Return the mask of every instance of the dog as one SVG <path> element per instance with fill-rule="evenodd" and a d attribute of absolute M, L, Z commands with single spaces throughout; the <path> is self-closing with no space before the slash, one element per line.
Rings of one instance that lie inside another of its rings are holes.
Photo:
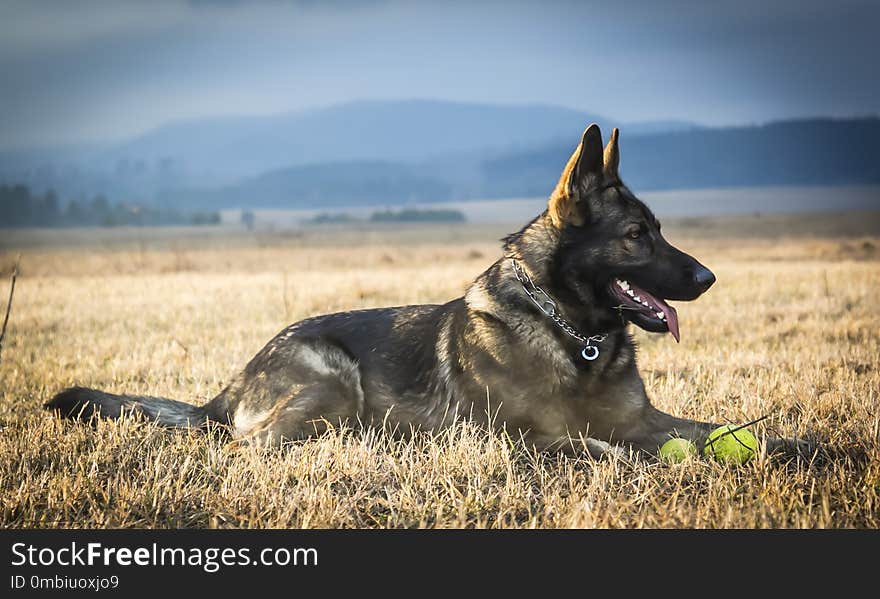
<path fill-rule="evenodd" d="M 627 328 L 629 324 L 679 339 L 678 313 L 666 300 L 694 301 L 715 283 L 713 272 L 665 240 L 657 217 L 624 184 L 619 175 L 619 131 L 615 128 L 606 147 L 598 125 L 589 125 L 567 163 L 543 213 L 503 240 L 503 256 L 476 278 L 463 296 L 442 305 L 418 305 L 351 311 L 309 318 L 286 327 L 255 355 L 235 379 L 206 405 L 198 406 L 163 398 L 112 394 L 79 387 L 63 390 L 45 404 L 67 418 L 117 417 L 129 411 L 170 427 L 207 427 L 211 422 L 225 425 L 235 439 L 272 445 L 304 440 L 339 426 L 383 426 L 398 431 L 437 431 L 460 419 L 474 420 L 490 428 L 503 428 L 541 450 L 600 456 L 629 449 L 656 455 L 660 446 L 671 437 L 685 437 L 701 448 L 718 424 L 681 419 L 656 409 L 650 402 L 636 365 L 636 348 Z M 800 446 L 798 441 L 773 438 L 765 440 L 770 451 Z"/>

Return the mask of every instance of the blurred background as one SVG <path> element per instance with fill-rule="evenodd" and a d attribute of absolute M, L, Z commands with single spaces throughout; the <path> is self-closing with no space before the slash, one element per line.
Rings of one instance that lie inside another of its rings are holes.
<path fill-rule="evenodd" d="M 874 210 L 880 208 L 880 80 L 876 75 L 880 5 L 873 1 L 767 1 L 471 2 L 260 0 L 83 0 L 75 2 L 3 0 L 0 9 L 0 228 L 183 225 L 284 229 L 422 221 L 522 223 L 540 211 L 580 133 L 589 122 L 621 129 L 623 179 L 663 216 Z"/>

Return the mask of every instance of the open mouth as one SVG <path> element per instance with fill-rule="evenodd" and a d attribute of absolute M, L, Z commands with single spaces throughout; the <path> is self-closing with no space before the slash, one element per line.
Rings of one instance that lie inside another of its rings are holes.
<path fill-rule="evenodd" d="M 680 340 L 679 328 L 676 310 L 667 304 L 664 300 L 653 295 L 625 280 L 617 278 L 611 282 L 610 289 L 614 298 L 620 301 L 619 307 L 631 321 L 644 329 L 655 332 L 670 332 L 677 342 Z"/>

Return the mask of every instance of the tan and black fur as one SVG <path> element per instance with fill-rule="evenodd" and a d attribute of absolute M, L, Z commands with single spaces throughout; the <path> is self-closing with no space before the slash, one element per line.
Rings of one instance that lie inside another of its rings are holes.
<path fill-rule="evenodd" d="M 653 408 L 637 370 L 634 344 L 626 329 L 629 321 L 651 331 L 666 332 L 664 321 L 619 309 L 620 302 L 607 290 L 615 277 L 627 277 L 661 299 L 693 300 L 715 281 L 710 271 L 665 241 L 653 213 L 620 181 L 617 129 L 604 149 L 599 128 L 591 124 L 567 164 L 544 212 L 504 241 L 504 254 L 472 283 L 465 296 L 441 305 L 421 305 L 346 312 L 313 317 L 288 326 L 269 342 L 222 392 L 202 408 L 167 399 L 116 395 L 76 387 L 59 393 L 46 405 L 67 417 L 118 416 L 125 408 L 170 426 L 203 426 L 212 421 L 227 425 L 235 438 L 272 444 L 309 438 L 333 426 L 385 426 L 400 431 L 436 431 L 463 417 L 506 430 L 541 449 L 601 454 L 615 447 L 630 447 L 652 453 L 670 436 L 684 436 L 700 444 L 716 424 L 682 420 Z M 512 259 L 517 259 L 529 276 L 556 300 L 563 317 L 587 335 L 606 334 L 597 360 L 588 362 L 578 357 L 582 345 L 560 330 L 531 302 L 513 271 Z M 767 443 L 772 450 L 788 443 L 773 438 Z"/>

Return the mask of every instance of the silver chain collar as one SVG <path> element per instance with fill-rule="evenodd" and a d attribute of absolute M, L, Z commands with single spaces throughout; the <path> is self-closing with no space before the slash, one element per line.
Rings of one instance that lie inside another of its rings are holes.
<path fill-rule="evenodd" d="M 556 301 L 538 285 L 534 283 L 529 275 L 522 267 L 516 259 L 510 258 L 514 273 L 527 295 L 539 309 L 544 314 L 549 318 L 564 332 L 584 345 L 580 353 L 581 357 L 589 362 L 599 358 L 599 349 L 595 344 L 601 343 L 607 339 L 607 334 L 600 334 L 589 336 L 583 335 L 572 325 L 560 315 Z"/>

